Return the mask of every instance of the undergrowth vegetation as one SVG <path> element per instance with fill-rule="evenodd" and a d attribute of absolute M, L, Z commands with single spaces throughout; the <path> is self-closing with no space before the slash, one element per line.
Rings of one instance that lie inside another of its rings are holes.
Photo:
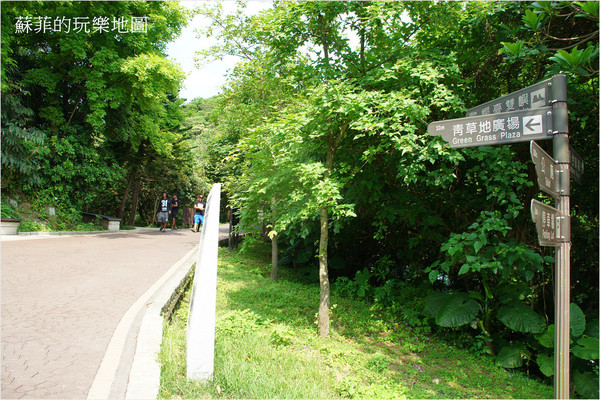
<path fill-rule="evenodd" d="M 16 218 L 21 219 L 18 230 L 20 232 L 45 232 L 68 231 L 93 231 L 104 230 L 98 218 L 94 221 L 84 222 L 82 213 L 74 207 L 70 207 L 66 205 L 61 207 L 49 207 L 47 203 L 42 200 L 37 199 L 30 202 L 23 202 L 17 207 L 11 204 L 8 199 L 3 197 L 2 202 L 2 218 Z"/>
<path fill-rule="evenodd" d="M 490 358 L 469 352 L 432 335 L 429 327 L 409 324 L 408 317 L 399 318 L 396 309 L 388 309 L 345 296 L 339 288 L 334 291 L 332 311 L 332 332 L 328 339 L 317 336 L 315 306 L 319 297 L 319 286 L 300 281 L 289 271 L 281 269 L 279 282 L 269 280 L 268 248 L 255 247 L 242 254 L 221 249 L 219 258 L 214 380 L 206 384 L 186 380 L 185 339 L 189 300 L 189 290 L 171 321 L 165 324 L 161 356 L 162 368 L 160 398 L 552 398 L 552 387 L 527 377 L 519 372 L 508 371 L 495 365 Z M 421 296 L 412 292 L 413 300 Z"/>
<path fill-rule="evenodd" d="M 81 211 L 72 206 L 64 205 L 57 207 L 49 207 L 47 201 L 36 199 L 30 202 L 25 201 L 21 201 L 18 207 L 12 204 L 8 197 L 3 196 L 1 205 L 2 209 L 2 218 L 20 219 L 20 223 L 18 229 L 19 232 L 42 232 L 65 231 L 95 231 L 104 229 L 101 224 L 99 219 L 85 223 Z"/>

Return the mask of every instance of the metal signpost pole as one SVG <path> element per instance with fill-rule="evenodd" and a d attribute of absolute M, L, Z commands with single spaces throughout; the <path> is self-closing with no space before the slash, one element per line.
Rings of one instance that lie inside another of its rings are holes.
<path fill-rule="evenodd" d="M 569 364 L 570 338 L 570 254 L 571 242 L 562 242 L 556 247 L 555 256 L 556 261 L 555 268 L 555 283 L 556 287 L 555 304 L 555 383 L 554 387 L 556 399 L 569 399 L 570 368 Z M 553 144 L 553 156 L 559 167 L 564 172 L 560 174 L 560 185 L 565 191 L 556 199 L 556 207 L 560 214 L 566 216 L 569 220 L 570 212 L 570 192 L 567 185 L 570 185 L 570 177 L 569 164 L 570 160 L 568 130 L 568 114 L 566 101 L 555 101 L 552 106 L 554 131 Z M 567 91 L 566 76 L 560 75 L 561 79 L 553 82 L 552 92 L 558 94 L 553 98 L 566 99 Z"/>

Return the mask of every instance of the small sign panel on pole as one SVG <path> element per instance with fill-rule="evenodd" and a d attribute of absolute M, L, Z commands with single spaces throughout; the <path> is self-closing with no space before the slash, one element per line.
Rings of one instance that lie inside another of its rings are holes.
<path fill-rule="evenodd" d="M 557 209 L 540 202 L 532 198 L 531 207 L 531 213 L 533 221 L 536 225 L 539 244 L 542 246 L 549 246 L 554 247 L 560 245 L 561 243 L 570 241 L 570 216 L 561 215 Z"/>
<path fill-rule="evenodd" d="M 570 169 L 571 177 L 578 182 L 581 182 L 581 177 L 583 173 L 584 169 L 584 163 L 582 157 L 574 150 L 572 146 L 569 146 L 570 160 Z"/>

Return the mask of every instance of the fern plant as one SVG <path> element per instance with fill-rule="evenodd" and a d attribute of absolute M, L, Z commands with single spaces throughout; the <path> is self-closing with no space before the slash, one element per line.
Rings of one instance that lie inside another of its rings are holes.
<path fill-rule="evenodd" d="M 10 204 L 6 203 L 3 202 L 0 206 L 1 216 L 2 219 L 19 219 L 20 217 L 18 211 L 13 208 Z"/>

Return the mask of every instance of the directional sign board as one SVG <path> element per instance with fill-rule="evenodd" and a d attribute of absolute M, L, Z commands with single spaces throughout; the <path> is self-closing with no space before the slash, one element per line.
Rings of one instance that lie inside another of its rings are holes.
<path fill-rule="evenodd" d="M 549 206 L 532 198 L 531 209 L 532 218 L 536 225 L 539 243 L 542 246 L 557 246 L 561 243 L 570 241 L 570 217 L 561 215 L 558 210 L 553 207 Z"/>
<path fill-rule="evenodd" d="M 563 172 L 553 158 L 546 153 L 538 144 L 531 140 L 530 147 L 530 151 L 533 163 L 535 164 L 537 178 L 540 189 L 556 197 L 568 194 L 564 187 L 563 189 L 560 184 L 561 181 L 560 176 Z"/>
<path fill-rule="evenodd" d="M 572 178 L 579 182 L 581 181 L 581 177 L 583 173 L 584 169 L 584 163 L 582 157 L 569 145 L 570 155 L 570 174 Z"/>
<path fill-rule="evenodd" d="M 567 99 L 559 98 L 563 91 L 558 89 L 564 86 L 566 88 L 566 75 L 556 75 L 552 78 L 535 84 L 507 95 L 469 109 L 466 114 L 468 117 L 482 115 L 494 114 L 513 111 L 539 108 L 548 106 L 555 101 L 566 101 Z"/>
<path fill-rule="evenodd" d="M 428 125 L 428 133 L 435 136 L 440 136 L 454 148 L 459 148 L 511 143 L 516 142 L 535 140 L 552 139 L 553 126 L 552 107 L 544 107 L 536 109 L 454 119 L 434 122 Z"/>

